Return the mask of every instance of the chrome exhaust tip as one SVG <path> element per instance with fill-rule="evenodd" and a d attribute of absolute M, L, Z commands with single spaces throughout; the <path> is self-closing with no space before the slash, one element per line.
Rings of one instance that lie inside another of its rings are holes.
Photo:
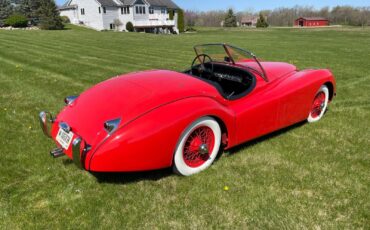
<path fill-rule="evenodd" d="M 54 158 L 58 158 L 63 156 L 66 154 L 64 153 L 62 148 L 56 148 L 50 151 L 50 155 Z"/>

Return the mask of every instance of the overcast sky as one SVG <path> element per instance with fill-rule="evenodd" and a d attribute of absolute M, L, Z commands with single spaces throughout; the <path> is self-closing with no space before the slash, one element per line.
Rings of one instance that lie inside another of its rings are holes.
<path fill-rule="evenodd" d="M 272 9 L 280 7 L 291 7 L 296 5 L 305 6 L 313 6 L 319 8 L 326 6 L 332 7 L 338 5 L 364 6 L 370 6 L 370 0 L 312 0 L 308 1 L 298 0 L 264 0 L 260 1 L 236 0 L 172 0 L 177 4 L 184 9 L 205 11 L 210 10 L 223 10 L 230 7 L 234 8 L 237 11 L 242 11 L 248 9 L 252 9 L 256 11 L 267 9 Z M 56 0 L 58 5 L 62 5 L 66 0 Z"/>

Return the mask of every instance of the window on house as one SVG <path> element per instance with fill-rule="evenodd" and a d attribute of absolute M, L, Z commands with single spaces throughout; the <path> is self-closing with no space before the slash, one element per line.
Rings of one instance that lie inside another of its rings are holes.
<path fill-rule="evenodd" d="M 105 15 L 106 11 L 106 7 L 103 7 L 103 12 Z"/>
<path fill-rule="evenodd" d="M 98 7 L 99 14 L 101 14 L 101 9 L 102 8 Z"/>
<path fill-rule="evenodd" d="M 115 24 L 111 23 L 110 25 L 110 29 L 113 30 L 115 29 Z"/>
<path fill-rule="evenodd" d="M 149 14 L 154 14 L 154 8 L 153 7 L 149 7 Z"/>
<path fill-rule="evenodd" d="M 166 8 L 161 8 L 161 12 L 162 14 L 166 14 L 166 10 L 167 12 Z"/>
<path fill-rule="evenodd" d="M 129 6 L 125 7 L 121 7 L 121 14 L 130 14 L 130 10 Z"/>
<path fill-rule="evenodd" d="M 81 15 L 85 15 L 85 9 L 83 8 L 81 8 Z"/>
<path fill-rule="evenodd" d="M 137 6 L 135 7 L 136 11 L 136 14 L 146 14 L 145 6 Z"/>

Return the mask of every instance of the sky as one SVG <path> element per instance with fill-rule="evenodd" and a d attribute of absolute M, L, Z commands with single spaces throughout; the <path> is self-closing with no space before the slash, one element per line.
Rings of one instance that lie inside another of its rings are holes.
<path fill-rule="evenodd" d="M 173 0 L 177 5 L 186 10 L 196 10 L 200 11 L 217 10 L 224 10 L 231 7 L 237 11 L 251 10 L 258 11 L 265 9 L 272 9 L 280 7 L 291 7 L 296 5 L 305 6 L 313 6 L 316 8 L 321 8 L 327 6 L 332 7 L 338 5 L 365 6 L 370 6 L 370 0 L 312 0 L 308 1 L 298 0 L 263 0 L 259 1 L 237 0 Z M 66 0 L 56 0 L 58 5 L 62 5 Z"/>

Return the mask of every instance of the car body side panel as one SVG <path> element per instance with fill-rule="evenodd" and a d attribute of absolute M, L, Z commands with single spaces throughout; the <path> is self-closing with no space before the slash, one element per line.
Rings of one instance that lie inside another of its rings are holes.
<path fill-rule="evenodd" d="M 235 127 L 234 114 L 229 110 L 210 97 L 191 97 L 168 104 L 149 112 L 137 118 L 137 119 L 122 127 L 91 154 L 87 154 L 86 165 L 90 171 L 101 172 L 112 172 L 141 171 L 158 169 L 168 167 L 172 165 L 173 156 L 179 138 L 188 125 L 203 116 L 213 116 L 220 119 L 224 122 L 230 136 L 229 139 L 234 141 Z"/>
<path fill-rule="evenodd" d="M 255 90 L 249 95 L 239 100 L 234 101 L 230 103 L 230 108 L 234 111 L 236 115 L 237 137 L 237 143 L 239 144 L 244 142 L 250 140 L 277 129 L 277 124 L 276 120 L 278 109 L 279 102 L 278 93 L 277 81 L 266 83 L 259 77 Z"/>
<path fill-rule="evenodd" d="M 278 124 L 278 128 L 283 128 L 307 119 L 315 96 L 320 87 L 327 82 L 331 82 L 335 89 L 335 82 L 333 77 L 329 70 L 305 70 L 288 77 L 282 81 L 279 85 L 279 92 L 280 102 L 278 115 L 277 120 Z"/>
<path fill-rule="evenodd" d="M 304 70 L 306 71 L 294 72 L 274 79 L 267 83 L 258 79 L 256 88 L 251 94 L 239 100 L 230 103 L 230 108 L 236 113 L 237 139 L 237 143 L 239 144 L 264 135 L 304 120 L 308 117 L 309 112 L 315 95 L 320 86 L 327 82 L 331 82 L 335 88 L 335 81 L 330 71 L 326 70 Z"/>

